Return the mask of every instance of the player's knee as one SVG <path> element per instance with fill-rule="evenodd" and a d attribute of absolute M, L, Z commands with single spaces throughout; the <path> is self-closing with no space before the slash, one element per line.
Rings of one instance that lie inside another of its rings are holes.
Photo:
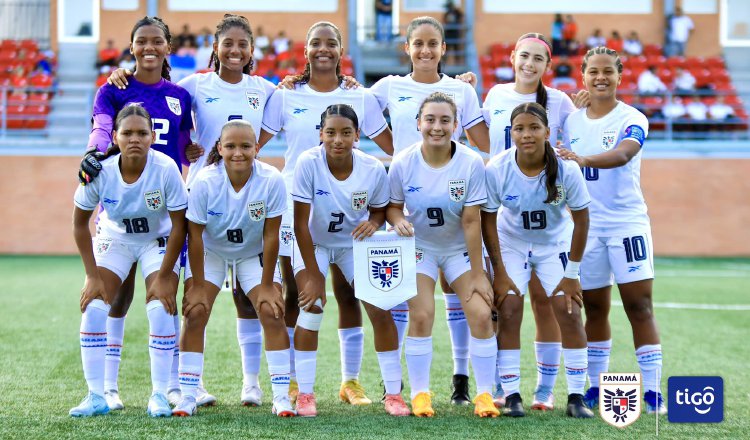
<path fill-rule="evenodd" d="M 641 298 L 634 301 L 630 301 L 624 304 L 625 311 L 631 321 L 643 322 L 651 320 L 653 317 L 653 310 L 650 298 Z"/>
<path fill-rule="evenodd" d="M 429 325 L 434 319 L 434 311 L 425 310 L 421 310 L 413 308 L 410 308 L 409 313 L 409 317 L 410 325 L 417 327 L 425 327 Z"/>
<path fill-rule="evenodd" d="M 310 311 L 305 311 L 304 309 L 300 309 L 299 314 L 296 325 L 307 330 L 317 332 L 319 331 L 322 323 L 323 315 L 323 309 L 316 305 L 312 307 Z"/>
<path fill-rule="evenodd" d="M 204 328 L 207 324 L 209 318 L 210 312 L 204 305 L 198 305 L 194 307 L 184 316 L 185 320 L 185 325 L 187 328 L 194 329 Z"/>

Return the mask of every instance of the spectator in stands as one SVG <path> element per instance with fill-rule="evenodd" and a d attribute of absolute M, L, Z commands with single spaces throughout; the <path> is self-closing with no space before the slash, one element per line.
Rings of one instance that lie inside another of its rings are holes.
<path fill-rule="evenodd" d="M 576 40 L 578 28 L 577 24 L 574 19 L 572 15 L 569 14 L 565 16 L 565 19 L 562 32 L 563 36 L 563 42 L 567 55 L 573 55 L 577 53 L 578 47 L 578 43 Z"/>
<path fill-rule="evenodd" d="M 182 31 L 175 39 L 175 45 L 172 47 L 176 50 L 187 46 L 193 48 L 197 47 L 196 41 L 196 37 L 191 31 L 190 33 L 189 25 L 185 24 L 182 29 Z"/>
<path fill-rule="evenodd" d="M 206 69 L 208 68 L 209 62 L 214 51 L 213 45 L 208 38 L 202 38 L 201 40 L 202 44 L 197 50 L 194 55 L 196 68 L 199 70 Z"/>
<path fill-rule="evenodd" d="M 13 91 L 24 91 L 28 84 L 28 80 L 26 76 L 25 71 L 23 66 L 17 66 L 11 71 L 10 80 L 10 84 Z"/>
<path fill-rule="evenodd" d="M 255 48 L 260 50 L 263 56 L 269 53 L 271 42 L 268 36 L 264 34 L 263 28 L 260 26 L 256 28 L 255 35 L 254 44 Z M 254 59 L 263 59 L 257 57 L 254 52 Z"/>
<path fill-rule="evenodd" d="M 443 20 L 445 31 L 446 55 L 446 62 L 451 62 L 459 64 L 463 62 L 463 34 L 462 29 L 464 14 L 462 10 L 455 4 L 453 0 L 447 0 L 445 4 L 445 12 Z"/>
<path fill-rule="evenodd" d="M 566 55 L 562 55 L 554 68 L 555 77 L 552 79 L 551 86 L 555 88 L 576 88 L 577 84 L 576 80 L 572 78 L 573 67 Z"/>
<path fill-rule="evenodd" d="M 675 13 L 668 19 L 669 35 L 669 48 L 666 56 L 685 56 L 686 46 L 690 36 L 694 28 L 694 24 L 690 17 L 683 14 L 682 8 L 678 6 L 675 9 Z"/>
<path fill-rule="evenodd" d="M 188 41 L 184 40 L 181 45 L 177 50 L 175 55 L 182 57 L 194 57 L 196 52 L 196 48 Z"/>
<path fill-rule="evenodd" d="M 209 46 L 212 47 L 214 39 L 214 35 L 212 34 L 210 29 L 204 27 L 201 32 L 196 38 L 196 47 L 199 48 L 203 47 L 205 41 L 208 40 Z"/>
<path fill-rule="evenodd" d="M 606 45 L 606 39 L 603 37 L 600 29 L 594 29 L 593 33 L 587 38 L 586 43 L 587 49 L 589 49 Z"/>
<path fill-rule="evenodd" d="M 697 132 L 703 132 L 708 130 L 708 125 L 704 123 L 708 120 L 708 107 L 701 101 L 701 97 L 698 95 L 693 95 L 685 107 L 687 116 L 695 123 L 689 125 L 690 131 Z"/>
<path fill-rule="evenodd" d="M 550 36 L 552 44 L 552 55 L 557 56 L 562 55 L 567 53 L 564 43 L 563 28 L 564 30 L 564 22 L 561 14 L 557 13 L 554 17 L 554 20 L 552 24 Z"/>
<path fill-rule="evenodd" d="M 97 68 L 101 68 L 103 66 L 117 66 L 120 56 L 121 52 L 116 48 L 113 40 L 109 39 L 107 42 L 106 47 L 99 51 L 97 64 L 96 65 Z"/>
<path fill-rule="evenodd" d="M 636 31 L 631 31 L 626 39 L 623 44 L 623 51 L 626 55 L 631 56 L 637 56 L 642 55 L 643 51 L 643 45 Z"/>
<path fill-rule="evenodd" d="M 649 68 L 645 70 L 639 75 L 637 83 L 639 93 L 649 95 L 667 93 L 667 87 L 656 74 L 656 66 L 649 66 Z"/>
<path fill-rule="evenodd" d="M 500 66 L 497 67 L 494 72 L 496 78 L 499 83 L 506 83 L 513 82 L 515 76 L 513 68 L 508 58 L 504 58 L 501 62 Z"/>
<path fill-rule="evenodd" d="M 280 30 L 276 37 L 272 42 L 274 53 L 278 56 L 290 50 L 290 45 L 291 43 L 289 39 L 286 35 L 284 30 Z"/>
<path fill-rule="evenodd" d="M 694 76 L 688 71 L 679 67 L 676 68 L 673 82 L 674 93 L 681 95 L 690 95 L 694 93 L 696 89 L 696 80 Z"/>
<path fill-rule="evenodd" d="M 376 12 L 376 41 L 389 42 L 392 37 L 392 0 L 376 0 L 375 4 Z"/>
<path fill-rule="evenodd" d="M 118 67 L 132 71 L 135 70 L 136 63 L 132 54 L 128 49 L 122 56 L 119 63 Z"/>
<path fill-rule="evenodd" d="M 672 98 L 666 102 L 664 106 L 662 107 L 661 112 L 664 118 L 673 120 L 683 118 L 686 114 L 686 110 L 681 98 L 677 96 L 672 96 Z"/>
<path fill-rule="evenodd" d="M 710 119 L 715 120 L 724 120 L 733 118 L 735 115 L 734 109 L 732 107 L 725 103 L 725 99 L 723 95 L 718 95 L 715 102 L 708 107 L 708 112 Z"/>
<path fill-rule="evenodd" d="M 607 41 L 607 47 L 616 51 L 619 53 L 623 52 L 624 43 L 618 31 L 614 30 L 611 33 L 611 37 Z"/>

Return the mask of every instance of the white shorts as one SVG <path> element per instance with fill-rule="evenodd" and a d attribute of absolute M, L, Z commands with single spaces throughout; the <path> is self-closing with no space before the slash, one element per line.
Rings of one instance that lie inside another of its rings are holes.
<path fill-rule="evenodd" d="M 458 278 L 465 273 L 471 270 L 470 261 L 467 250 L 450 256 L 436 256 L 427 254 L 422 249 L 416 248 L 417 273 L 425 275 L 437 282 L 438 278 L 438 271 L 442 270 L 447 282 L 451 284 Z"/>
<path fill-rule="evenodd" d="M 287 211 L 282 216 L 279 234 L 280 234 L 279 245 L 279 256 L 288 257 L 292 257 L 294 254 L 294 249 L 293 247 L 295 239 L 294 228 L 293 200 L 291 194 L 287 194 Z"/>
<path fill-rule="evenodd" d="M 563 277 L 570 247 L 569 243 L 545 244 L 532 243 L 504 234 L 500 236 L 501 257 L 507 273 L 523 296 L 526 294 L 533 270 L 539 279 L 548 297 L 551 295 Z"/>
<path fill-rule="evenodd" d="M 595 289 L 610 286 L 615 282 L 621 284 L 645 280 L 654 278 L 653 257 L 653 247 L 650 229 L 645 229 L 639 233 L 627 234 L 629 235 L 603 237 L 589 236 L 581 265 L 581 284 L 583 290 Z"/>
<path fill-rule="evenodd" d="M 204 274 L 205 280 L 221 289 L 223 283 L 228 279 L 235 278 L 239 280 L 240 286 L 245 294 L 249 294 L 250 291 L 261 283 L 263 267 L 262 264 L 262 253 L 254 257 L 232 260 L 227 260 L 206 248 L 204 255 Z M 192 273 L 189 258 L 185 270 L 185 280 L 192 278 Z M 274 283 L 281 283 L 281 278 L 277 262 L 274 272 Z M 229 268 L 233 269 L 230 274 Z"/>
<path fill-rule="evenodd" d="M 352 286 L 353 280 L 353 267 L 354 263 L 353 256 L 353 248 L 327 248 L 319 245 L 315 245 L 315 257 L 319 268 L 324 277 L 327 277 L 328 269 L 331 264 L 335 264 L 341 271 L 348 283 Z M 292 265 L 295 276 L 305 268 L 301 253 L 295 240 L 293 248 L 294 252 L 292 259 Z"/>
<path fill-rule="evenodd" d="M 146 244 L 133 245 L 122 243 L 113 238 L 97 236 L 93 241 L 95 259 L 97 266 L 113 271 L 123 282 L 129 273 L 133 264 L 137 262 L 140 263 L 142 274 L 144 278 L 160 269 L 166 250 L 166 237 L 151 241 Z M 174 272 L 179 276 L 180 267 L 179 260 L 175 262 Z"/>

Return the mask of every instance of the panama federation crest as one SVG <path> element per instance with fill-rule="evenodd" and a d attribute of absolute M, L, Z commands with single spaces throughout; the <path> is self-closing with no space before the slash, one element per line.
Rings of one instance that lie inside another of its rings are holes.
<path fill-rule="evenodd" d="M 424 252 L 423 250 L 419 248 L 415 248 L 416 263 L 419 264 L 423 262 L 424 260 Z"/>
<path fill-rule="evenodd" d="M 247 102 L 250 108 L 254 110 L 258 110 L 260 107 L 260 98 L 258 93 L 252 92 L 250 91 L 246 91 L 246 96 Z"/>
<path fill-rule="evenodd" d="M 166 96 L 165 98 L 168 106 L 171 111 L 177 116 L 181 116 L 182 112 L 180 100 L 177 98 Z"/>
<path fill-rule="evenodd" d="M 372 247 L 367 250 L 370 273 L 369 279 L 372 286 L 379 290 L 386 292 L 392 290 L 400 284 L 402 279 L 402 253 L 400 245 L 395 247 Z"/>
<path fill-rule="evenodd" d="M 368 201 L 368 195 L 367 191 L 357 191 L 352 193 L 352 203 L 351 205 L 353 210 L 359 211 L 367 207 Z"/>
<path fill-rule="evenodd" d="M 248 212 L 251 220 L 257 222 L 265 219 L 265 214 L 266 214 L 264 201 L 256 201 L 248 204 Z"/>
<path fill-rule="evenodd" d="M 94 252 L 95 251 L 97 255 L 102 255 L 106 254 L 109 250 L 111 246 L 113 240 L 111 238 L 101 237 L 97 237 L 96 239 Z"/>
<path fill-rule="evenodd" d="M 451 200 L 455 202 L 459 202 L 465 199 L 466 193 L 466 182 L 463 178 L 458 180 L 449 180 L 449 195 Z"/>
<path fill-rule="evenodd" d="M 617 130 L 604 130 L 602 138 L 602 146 L 601 144 L 603 150 L 608 151 L 615 147 L 617 136 Z"/>
<path fill-rule="evenodd" d="M 565 190 L 562 184 L 556 184 L 557 194 L 554 200 L 549 203 L 554 206 L 555 206 L 559 205 L 566 200 L 566 197 Z"/>
<path fill-rule="evenodd" d="M 288 225 L 282 225 L 280 229 L 280 236 L 281 244 L 285 246 L 291 246 L 292 242 L 294 238 L 294 234 L 291 227 Z"/>
<path fill-rule="evenodd" d="M 601 373 L 600 378 L 599 411 L 604 421 L 615 427 L 623 428 L 635 422 L 639 417 L 641 413 L 641 373 Z"/>
<path fill-rule="evenodd" d="M 149 210 L 153 211 L 157 211 L 162 207 L 164 203 L 162 195 L 160 190 L 153 190 L 145 193 L 144 196 L 146 205 Z"/>

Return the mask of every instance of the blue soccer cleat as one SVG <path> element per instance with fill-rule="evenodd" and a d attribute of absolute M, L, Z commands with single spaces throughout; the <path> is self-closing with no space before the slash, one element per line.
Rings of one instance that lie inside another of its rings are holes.
<path fill-rule="evenodd" d="M 598 407 L 599 401 L 599 393 L 600 395 L 599 387 L 590 387 L 586 392 L 584 398 L 584 402 L 590 409 L 594 409 Z"/>
<path fill-rule="evenodd" d="M 69 415 L 73 417 L 89 417 L 107 414 L 110 410 L 108 405 L 104 397 L 90 391 L 80 404 L 69 411 Z"/>
<path fill-rule="evenodd" d="M 646 405 L 646 414 L 652 414 L 667 415 L 667 409 L 664 403 L 663 397 L 661 393 L 657 393 L 653 391 L 647 391 L 644 396 L 644 400 Z"/>
<path fill-rule="evenodd" d="M 162 393 L 157 392 L 153 392 L 149 400 L 147 408 L 147 414 L 152 417 L 172 417 L 172 410 L 170 406 L 166 396 Z"/>

